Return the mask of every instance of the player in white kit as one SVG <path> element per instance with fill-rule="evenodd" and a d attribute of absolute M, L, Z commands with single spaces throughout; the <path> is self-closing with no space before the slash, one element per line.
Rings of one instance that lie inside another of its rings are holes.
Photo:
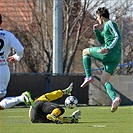
<path fill-rule="evenodd" d="M 23 54 L 24 48 L 16 37 L 10 32 L 2 29 L 1 27 L 2 21 L 2 17 L 0 13 L 0 110 L 7 108 L 13 107 L 13 106 L 22 102 L 23 102 L 28 105 L 34 104 L 33 100 L 32 100 L 29 92 L 27 91 L 23 93 L 22 94 L 22 95 L 14 97 L 5 97 L 7 92 L 7 88 L 10 78 L 10 71 L 8 66 L 8 62 L 7 62 L 9 59 L 9 62 L 15 63 L 20 60 L 23 56 Z M 13 55 L 9 56 L 11 48 L 13 48 L 14 49 L 16 53 Z"/>

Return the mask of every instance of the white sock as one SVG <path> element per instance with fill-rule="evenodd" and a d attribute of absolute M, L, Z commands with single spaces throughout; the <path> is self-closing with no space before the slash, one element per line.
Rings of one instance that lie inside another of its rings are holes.
<path fill-rule="evenodd" d="M 4 108 L 10 108 L 22 102 L 23 102 L 23 96 L 18 96 L 14 97 L 7 97 L 3 99 L 0 103 L 0 106 Z"/>

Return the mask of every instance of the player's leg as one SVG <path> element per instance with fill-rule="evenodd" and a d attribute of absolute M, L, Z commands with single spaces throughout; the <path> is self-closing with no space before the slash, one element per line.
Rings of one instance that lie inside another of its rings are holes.
<path fill-rule="evenodd" d="M 109 53 L 109 54 L 105 56 L 103 64 L 104 66 L 104 70 L 105 70 L 102 75 L 101 82 L 105 88 L 112 101 L 112 103 L 111 112 L 115 112 L 120 104 L 121 102 L 120 96 L 119 98 L 118 96 L 117 98 L 116 93 L 113 86 L 110 82 L 108 82 L 111 75 L 113 75 L 113 74 L 121 59 L 121 54 L 114 52 L 113 52 Z"/>
<path fill-rule="evenodd" d="M 27 104 L 31 104 L 33 105 L 34 103 L 30 96 L 30 93 L 28 92 L 23 93 L 21 96 L 13 97 L 8 97 L 3 99 L 3 96 L 4 98 L 7 92 L 7 90 L 6 92 L 7 88 L 10 78 L 10 71 L 8 66 L 6 65 L 2 65 L 4 66 L 0 66 L 0 98 L 4 100 L 1 100 L 0 105 L 0 110 L 5 108 L 9 108 L 14 106 L 22 102 L 26 103 Z"/>
<path fill-rule="evenodd" d="M 10 71 L 8 66 L 6 65 L 2 65 L 4 66 L 0 66 L 0 101 L 3 100 L 7 92 L 7 88 L 10 78 Z M 0 110 L 3 109 L 2 105 L 1 107 L 0 105 Z"/>
<path fill-rule="evenodd" d="M 30 92 L 26 91 L 25 92 L 24 91 L 20 97 L 22 97 L 22 101 L 20 102 L 23 102 L 27 105 L 33 106 L 34 108 L 35 104 L 32 98 L 31 99 L 31 95 Z"/>
<path fill-rule="evenodd" d="M 3 99 L 0 103 L 0 106 L 4 109 L 10 108 L 18 104 L 23 102 L 27 105 L 35 106 L 34 105 L 34 103 L 31 97 L 29 92 L 25 91 L 27 92 L 22 93 L 22 95 L 14 97 L 7 97 Z"/>
<path fill-rule="evenodd" d="M 91 58 L 89 50 L 89 48 L 87 48 L 83 50 L 82 56 L 82 60 L 84 68 L 84 69 L 86 76 L 84 79 L 84 81 L 81 85 L 81 87 L 86 87 L 84 86 L 88 85 L 89 82 L 93 82 L 93 77 L 91 75 Z"/>
<path fill-rule="evenodd" d="M 112 101 L 116 98 L 116 94 L 112 85 L 109 81 L 109 80 L 111 76 L 111 74 L 105 71 L 104 70 L 101 76 L 101 83 L 105 88 L 107 92 L 107 93 L 111 99 Z"/>
<path fill-rule="evenodd" d="M 5 109 L 10 108 L 22 102 L 23 101 L 21 96 L 17 96 L 19 97 L 7 97 L 3 99 L 0 103 L 0 106 L 4 108 Z"/>
<path fill-rule="evenodd" d="M 102 48 L 98 47 L 91 47 L 93 48 L 88 48 L 84 49 L 82 55 L 83 59 L 81 60 L 83 60 L 83 64 L 86 76 L 83 83 L 82 83 L 81 87 L 84 87 L 90 83 L 88 82 L 93 82 L 94 81 L 91 73 L 91 57 L 93 57 L 94 58 L 102 61 L 103 57 L 104 56 L 97 51 L 100 51 L 98 50 Z"/>
<path fill-rule="evenodd" d="M 89 52 L 89 48 L 85 48 L 87 49 L 84 49 L 82 54 L 83 58 L 83 64 L 86 75 L 86 78 L 89 78 L 91 75 L 91 57 Z"/>
<path fill-rule="evenodd" d="M 62 90 L 63 93 L 68 95 L 72 95 L 71 94 L 73 87 L 73 81 L 68 87 Z"/>
<path fill-rule="evenodd" d="M 73 83 L 71 83 L 66 89 L 62 90 L 56 90 L 52 92 L 48 93 L 45 94 L 39 97 L 36 101 L 40 100 L 45 101 L 52 101 L 62 97 L 64 94 L 70 94 L 72 90 L 73 86 Z"/>
<path fill-rule="evenodd" d="M 36 101 L 40 101 L 38 100 L 45 101 L 52 101 L 62 97 L 64 93 L 63 94 L 62 90 L 57 90 L 53 91 L 49 93 L 44 94 L 35 100 Z"/>
<path fill-rule="evenodd" d="M 112 103 L 111 112 L 115 112 L 120 104 L 121 100 L 120 97 L 118 97 L 117 98 L 116 93 L 113 86 L 109 81 L 109 79 L 111 75 L 110 73 L 103 71 L 103 73 L 101 77 L 101 82 L 102 84 L 105 88 L 107 92 L 107 93 L 111 99 L 112 101 Z"/>
<path fill-rule="evenodd" d="M 8 66 L 6 65 L 2 65 L 4 66 L 0 66 L 0 98 L 5 97 L 5 96 L 7 92 L 7 88 L 10 78 L 10 71 Z"/>

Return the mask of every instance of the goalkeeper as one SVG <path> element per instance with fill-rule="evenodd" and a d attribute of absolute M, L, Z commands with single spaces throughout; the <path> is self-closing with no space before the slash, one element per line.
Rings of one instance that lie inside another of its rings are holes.
<path fill-rule="evenodd" d="M 50 101 L 52 101 L 62 97 L 65 94 L 71 95 L 71 92 L 73 87 L 73 83 L 71 83 L 68 88 L 67 88 L 63 90 L 56 90 L 50 93 L 47 93 L 41 96 L 35 100 L 35 106 L 31 106 L 29 112 L 29 116 L 31 120 L 32 123 L 61 123 L 59 124 L 64 123 L 78 123 L 78 119 L 81 114 L 80 110 L 78 110 L 74 112 L 68 117 L 61 117 L 61 115 L 63 115 L 65 111 L 64 108 L 63 108 L 57 104 Z"/>

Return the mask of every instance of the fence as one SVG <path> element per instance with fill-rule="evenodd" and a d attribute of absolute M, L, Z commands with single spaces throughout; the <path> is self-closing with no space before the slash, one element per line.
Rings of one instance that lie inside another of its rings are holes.
<path fill-rule="evenodd" d="M 9 83 L 7 96 L 16 96 L 21 94 L 22 92 L 27 90 L 31 92 L 33 98 L 35 98 L 47 92 L 50 92 L 57 89 L 62 89 L 66 88 L 72 81 L 74 83 L 74 87 L 72 93 L 72 95 L 74 95 L 78 98 L 79 102 L 79 104 L 100 105 L 110 105 L 111 103 L 110 99 L 107 94 L 105 90 L 100 84 L 100 76 L 94 76 L 95 80 L 94 83 L 89 85 L 89 87 L 81 88 L 80 87 L 81 83 L 82 84 L 84 76 L 78 75 L 58 75 L 54 76 L 50 74 L 40 73 L 27 73 L 25 74 L 11 74 L 11 79 Z M 122 104 L 120 105 L 132 105 L 133 97 L 133 80 L 132 76 L 112 76 L 111 81 L 115 88 L 118 95 L 120 95 L 122 99 Z M 60 103 L 58 104 L 63 104 L 66 97 L 67 96 L 62 96 L 64 97 L 55 101 L 56 102 Z"/>

